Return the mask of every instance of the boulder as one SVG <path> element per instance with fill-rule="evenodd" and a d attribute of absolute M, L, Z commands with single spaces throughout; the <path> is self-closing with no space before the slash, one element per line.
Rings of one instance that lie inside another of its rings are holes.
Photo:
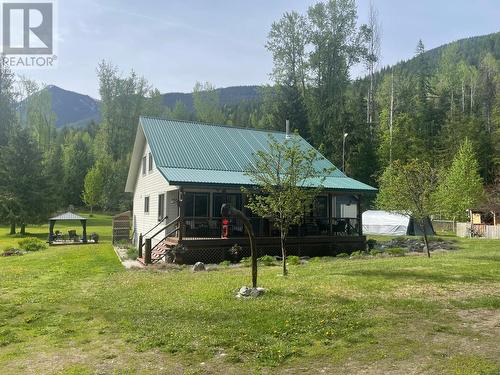
<path fill-rule="evenodd" d="M 206 268 L 204 263 L 200 262 L 197 262 L 193 265 L 192 270 L 194 272 L 206 271 Z"/>
<path fill-rule="evenodd" d="M 265 289 L 260 287 L 254 288 L 249 288 L 245 286 L 244 286 L 240 288 L 241 289 L 237 292 L 236 297 L 239 298 L 258 297 L 264 294 L 265 293 Z"/>

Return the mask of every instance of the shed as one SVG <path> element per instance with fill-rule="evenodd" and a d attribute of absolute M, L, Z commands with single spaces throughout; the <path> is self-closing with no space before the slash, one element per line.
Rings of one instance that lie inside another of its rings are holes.
<path fill-rule="evenodd" d="M 408 235 L 423 235 L 422 231 L 419 226 L 415 224 L 415 220 L 409 215 L 386 211 L 378 210 L 369 210 L 362 213 L 362 225 L 364 234 L 385 235 L 399 236 Z M 431 235 L 435 234 L 430 220 L 426 220 L 425 227 L 426 234 Z"/>
<path fill-rule="evenodd" d="M 82 242 L 85 243 L 87 242 L 87 235 L 86 230 L 87 222 L 87 218 L 78 215 L 72 212 L 67 212 L 54 217 L 49 219 L 49 243 L 52 243 L 54 240 L 54 228 L 56 221 L 80 221 L 83 231 L 82 238 Z"/>

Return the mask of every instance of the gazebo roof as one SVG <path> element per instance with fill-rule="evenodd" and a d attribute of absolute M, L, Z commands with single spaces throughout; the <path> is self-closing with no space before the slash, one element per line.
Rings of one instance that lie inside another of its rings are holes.
<path fill-rule="evenodd" d="M 52 221 L 67 220 L 65 221 L 74 220 L 87 220 L 87 218 L 77 215 L 71 212 L 67 212 L 51 218 L 48 220 Z"/>

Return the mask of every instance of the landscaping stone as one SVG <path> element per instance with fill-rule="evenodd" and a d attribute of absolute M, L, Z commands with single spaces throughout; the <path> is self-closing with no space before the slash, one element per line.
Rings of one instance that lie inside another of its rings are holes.
<path fill-rule="evenodd" d="M 206 271 L 206 268 L 204 263 L 200 262 L 197 262 L 193 265 L 192 270 L 194 272 Z"/>
<path fill-rule="evenodd" d="M 259 297 L 265 293 L 265 289 L 260 287 L 255 288 L 251 288 L 244 286 L 240 288 L 240 289 L 236 295 L 237 298 Z"/>
<path fill-rule="evenodd" d="M 374 247 L 383 250 L 393 248 L 402 248 L 410 252 L 424 252 L 425 245 L 422 239 L 404 238 L 396 238 L 389 241 L 384 242 L 380 242 Z M 442 250 L 456 250 L 456 244 L 452 241 L 440 239 L 434 240 L 429 240 L 429 251 Z"/>

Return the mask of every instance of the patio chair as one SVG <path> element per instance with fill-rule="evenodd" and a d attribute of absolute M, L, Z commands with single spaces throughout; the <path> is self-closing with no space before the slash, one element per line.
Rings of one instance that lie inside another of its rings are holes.
<path fill-rule="evenodd" d="M 68 233 L 70 242 L 71 241 L 75 241 L 78 237 L 78 236 L 76 232 L 76 230 L 69 230 Z"/>

